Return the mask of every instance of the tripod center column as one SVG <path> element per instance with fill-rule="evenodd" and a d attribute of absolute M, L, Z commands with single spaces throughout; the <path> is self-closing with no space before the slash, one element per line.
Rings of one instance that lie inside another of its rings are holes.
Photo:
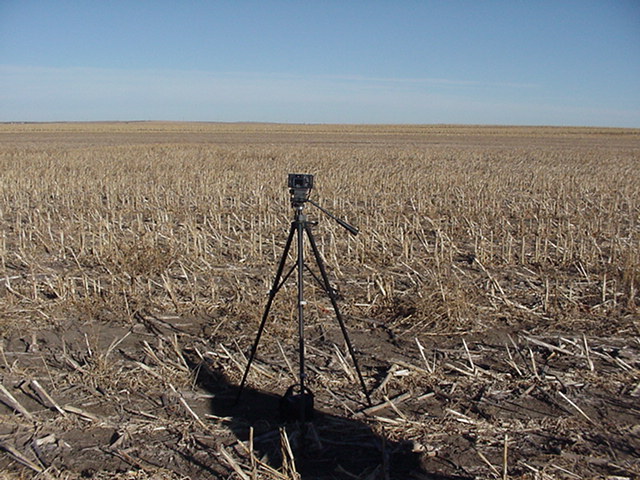
<path fill-rule="evenodd" d="M 307 217 L 302 213 L 303 205 L 296 206 L 297 211 L 295 223 L 297 228 L 297 263 L 298 313 L 299 347 L 299 367 L 300 389 L 300 394 L 304 396 L 305 390 L 305 379 L 306 377 L 304 360 L 305 356 L 304 333 L 304 306 L 306 303 L 304 299 L 303 282 L 304 260 L 304 252 L 303 241 L 305 228 L 307 221 Z"/>

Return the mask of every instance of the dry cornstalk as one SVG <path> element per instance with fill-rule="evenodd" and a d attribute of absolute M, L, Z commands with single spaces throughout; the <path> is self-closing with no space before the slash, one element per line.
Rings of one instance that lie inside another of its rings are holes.
<path fill-rule="evenodd" d="M 223 344 L 220 344 L 220 347 L 224 352 L 230 360 L 231 360 L 241 373 L 247 368 L 241 364 L 229 351 Z M 265 369 L 258 365 L 255 360 L 251 365 L 251 370 L 255 370 L 261 375 L 265 377 L 270 379 L 274 379 L 274 376 Z M 240 351 L 238 355 L 243 355 Z M 245 363 L 246 365 L 246 358 Z"/>
<path fill-rule="evenodd" d="M 470 366 L 471 373 L 472 372 L 476 373 L 476 368 L 475 366 L 469 350 L 466 342 L 464 338 L 463 337 L 462 342 L 465 350 Z"/>
<path fill-rule="evenodd" d="M 529 346 L 528 351 L 529 351 L 532 368 L 532 372 L 535 378 L 538 379 L 540 378 L 538 374 L 536 365 L 535 358 L 533 352 Z"/>
<path fill-rule="evenodd" d="M 38 473 L 42 473 L 44 470 L 41 466 L 32 461 L 23 454 L 13 447 L 4 443 L 0 443 L 0 449 L 6 451 L 10 456 L 23 465 Z"/>
<path fill-rule="evenodd" d="M 181 394 L 177 390 L 173 385 L 169 383 L 170 389 L 177 395 L 178 399 L 187 411 L 196 421 L 203 429 L 208 429 L 208 426 L 204 423 L 193 409 L 189 406 L 187 402 Z"/>
<path fill-rule="evenodd" d="M 62 407 L 66 412 L 74 414 L 88 421 L 95 422 L 100 422 L 100 418 L 95 415 L 91 413 L 71 405 L 65 405 Z"/>
<path fill-rule="evenodd" d="M 393 410 L 397 415 L 405 421 L 408 421 L 407 417 L 400 411 L 396 405 L 396 402 L 389 400 L 387 396 L 383 394 L 383 397 L 388 404 Z"/>
<path fill-rule="evenodd" d="M 454 415 L 454 419 L 460 422 L 470 424 L 477 424 L 477 422 L 471 418 L 455 410 L 448 408 L 447 407 L 446 411 Z"/>
<path fill-rule="evenodd" d="M 288 358 L 285 353 L 283 348 L 280 342 L 278 341 L 276 342 L 278 346 L 284 361 L 291 376 L 294 381 L 298 380 L 297 379 L 296 374 Z"/>
<path fill-rule="evenodd" d="M 44 405 L 49 408 L 53 408 L 63 415 L 65 415 L 65 412 L 53 399 L 35 379 L 29 382 L 29 385 L 33 390 Z"/>
<path fill-rule="evenodd" d="M 396 364 L 392 364 L 392 366 L 388 369 L 387 373 L 383 379 L 380 383 L 371 393 L 372 395 L 377 392 L 380 391 L 384 391 L 388 382 L 394 376 L 394 372 L 398 369 Z"/>
<path fill-rule="evenodd" d="M 581 479 L 582 477 L 568 470 L 567 469 L 554 464 L 549 465 L 555 469 L 556 469 L 573 478 Z"/>
<path fill-rule="evenodd" d="M 417 337 L 415 337 L 415 342 L 416 342 L 419 349 L 420 354 L 425 364 L 426 368 L 429 373 L 433 373 L 435 370 L 435 360 L 433 365 L 430 365 L 426 357 L 424 348 L 419 341 Z"/>
<path fill-rule="evenodd" d="M 588 421 L 591 423 L 594 423 L 592 419 L 576 404 L 565 395 L 561 392 L 559 390 L 558 394 L 566 401 L 582 416 Z"/>
<path fill-rule="evenodd" d="M 335 343 L 334 345 L 334 349 L 338 360 L 343 369 L 349 378 L 352 382 L 356 378 L 351 368 L 346 361 L 339 348 Z"/>
<path fill-rule="evenodd" d="M 508 436 L 506 433 L 504 437 L 503 459 L 502 479 L 507 480 L 508 478 Z"/>
<path fill-rule="evenodd" d="M 115 340 L 110 344 L 105 353 L 104 356 L 105 362 L 107 359 L 114 349 L 118 347 L 125 339 L 131 335 L 131 331 L 128 331 L 123 337 L 117 340 Z"/>
<path fill-rule="evenodd" d="M 523 376 L 523 375 L 522 371 L 521 371 L 513 358 L 513 357 L 509 348 L 505 343 L 505 348 L 507 352 L 509 359 L 510 360 L 506 362 L 511 366 L 512 366 L 519 376 Z"/>
<path fill-rule="evenodd" d="M 466 367 L 462 368 L 456 366 L 451 363 L 445 363 L 444 366 L 460 373 L 467 376 L 474 376 L 474 372 L 472 372 L 468 371 Z"/>
<path fill-rule="evenodd" d="M 408 362 L 398 358 L 394 358 L 390 359 L 390 361 L 395 364 L 414 370 L 420 373 L 426 374 L 430 374 L 431 372 L 423 368 L 419 367 L 414 364 Z"/>
<path fill-rule="evenodd" d="M 292 451 L 287 433 L 286 432 L 285 428 L 281 427 L 280 430 L 281 447 L 283 460 L 283 470 L 292 480 L 296 480 L 301 478 L 296 469 L 295 461 L 295 457 Z"/>
<path fill-rule="evenodd" d="M 361 412 L 366 415 L 370 415 L 391 406 L 402 402 L 411 396 L 411 392 L 406 392 L 396 396 L 389 400 L 385 395 L 385 401 L 377 405 L 372 406 L 364 409 Z"/>
<path fill-rule="evenodd" d="M 583 333 L 582 337 L 584 349 L 585 354 L 590 371 L 595 371 L 595 368 L 590 356 L 590 349 L 587 340 L 585 333 L 584 335 Z"/>
<path fill-rule="evenodd" d="M 482 452 L 476 449 L 476 452 L 480 458 L 492 471 L 497 477 L 500 477 L 500 473 L 496 468 L 486 457 Z"/>
<path fill-rule="evenodd" d="M 251 480 L 257 480 L 257 463 L 255 454 L 254 449 L 254 430 L 252 425 L 249 430 L 249 454 L 250 458 L 251 476 Z"/>
<path fill-rule="evenodd" d="M 251 478 L 246 474 L 242 468 L 238 463 L 228 452 L 223 445 L 220 445 L 219 450 L 220 454 L 229 465 L 242 480 L 251 480 Z"/>
<path fill-rule="evenodd" d="M 537 345 L 542 346 L 552 351 L 563 353 L 571 356 L 575 356 L 575 353 L 560 347 L 555 346 L 543 341 L 527 336 L 523 336 L 524 339 L 532 343 Z"/>
<path fill-rule="evenodd" d="M 0 384 L 0 400 L 8 406 L 21 414 L 26 418 L 30 420 L 34 418 L 29 411 L 19 402 L 15 398 L 6 388 L 3 384 Z"/>

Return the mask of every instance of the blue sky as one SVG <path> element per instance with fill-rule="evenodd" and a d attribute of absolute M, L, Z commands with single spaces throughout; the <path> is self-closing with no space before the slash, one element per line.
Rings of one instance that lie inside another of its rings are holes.
<path fill-rule="evenodd" d="M 560 0 L 322 1 L 264 0 L 260 1 L 34 0 L 0 0 L 0 121 L 178 120 L 195 121 L 255 121 L 305 123 L 428 123 L 625 126 L 640 127 L 640 0 Z"/>

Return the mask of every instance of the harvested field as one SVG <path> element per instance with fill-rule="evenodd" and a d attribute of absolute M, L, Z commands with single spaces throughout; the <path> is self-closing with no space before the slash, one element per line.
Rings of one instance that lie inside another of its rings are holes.
<path fill-rule="evenodd" d="M 5 479 L 177 479 L 195 478 L 270 479 L 513 479 L 640 478 L 640 316 L 637 304 L 640 275 L 640 131 L 628 129 L 438 126 L 363 126 L 128 122 L 124 123 L 0 125 L 0 331 L 0 471 Z M 285 178 L 289 172 L 316 174 L 312 199 L 361 230 L 354 237 L 310 205 L 306 209 L 334 287 L 374 405 L 367 406 L 330 303 L 310 274 L 305 285 L 308 383 L 316 396 L 317 416 L 311 425 L 283 424 L 278 417 L 278 398 L 296 380 L 298 337 L 295 281 L 290 278 L 277 295 L 240 405 L 232 406 L 292 218 Z"/>

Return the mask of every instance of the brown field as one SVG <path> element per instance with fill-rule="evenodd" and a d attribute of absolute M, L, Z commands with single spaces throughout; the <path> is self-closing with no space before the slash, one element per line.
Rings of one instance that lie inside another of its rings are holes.
<path fill-rule="evenodd" d="M 0 474 L 9 479 L 295 479 L 464 479 L 639 478 L 640 472 L 640 129 L 441 126 L 365 126 L 132 122 L 134 123 L 0 124 L 0 331 Z M 295 282 L 292 277 L 278 294 L 240 405 L 231 406 L 260 319 L 293 214 L 285 183 L 287 172 L 316 174 L 312 199 L 361 230 L 354 237 L 310 205 L 304 211 L 319 224 L 313 227 L 375 407 L 368 408 L 329 302 L 310 274 L 305 287 L 308 383 L 315 394 L 317 414 L 312 425 L 279 423 L 276 400 L 296 380 L 298 339 Z"/>

